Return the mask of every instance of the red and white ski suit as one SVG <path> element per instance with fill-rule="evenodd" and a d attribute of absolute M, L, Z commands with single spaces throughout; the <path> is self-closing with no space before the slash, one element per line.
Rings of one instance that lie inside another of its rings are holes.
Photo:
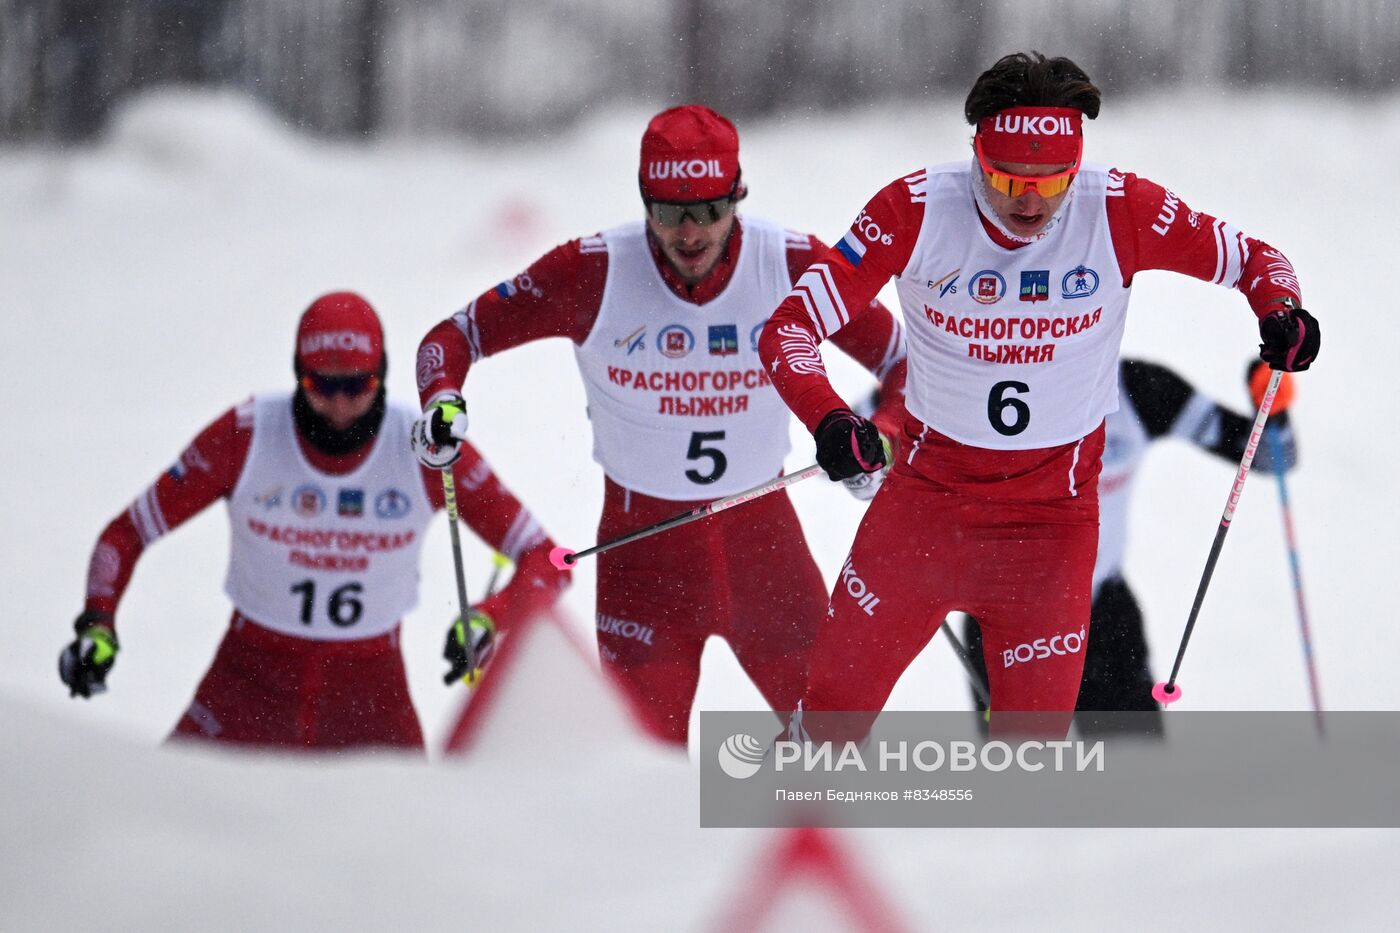
<path fill-rule="evenodd" d="M 1161 268 L 1240 290 L 1259 317 L 1278 308 L 1277 298 L 1301 299 L 1293 269 L 1282 253 L 1215 218 L 1195 211 L 1153 182 L 1101 166 L 1083 168 L 1054 228 L 1040 240 L 1016 243 L 987 220 L 975 203 L 976 166 L 961 163 L 929 167 L 891 183 L 870 200 L 840 244 L 819 258 L 771 318 L 760 340 L 760 354 L 780 394 L 809 429 L 844 403 L 824 376 L 799 364 L 830 330 L 848 320 L 857 325 L 866 303 L 893 276 L 900 294 L 909 348 L 908 410 L 900 454 L 859 529 L 812 652 L 803 709 L 879 711 L 897 679 L 951 610 L 965 610 L 982 621 L 993 711 L 1070 711 L 1075 707 L 1087 635 L 1098 520 L 1097 483 L 1104 440 L 1102 417 L 1116 407 L 1118 349 L 1130 285 L 1138 272 Z"/>
<path fill-rule="evenodd" d="M 475 360 L 533 340 L 559 336 L 573 341 L 589 394 L 597 457 L 607 476 L 598 540 L 608 540 L 728 494 L 722 485 L 741 475 L 750 486 L 779 475 L 787 447 L 788 415 L 758 364 L 757 339 L 764 319 L 823 246 L 811 237 L 739 217 L 716 269 L 694 287 L 680 281 L 639 225 L 565 243 L 548 253 L 515 278 L 488 291 L 430 331 L 418 349 L 419 386 L 422 400 L 459 388 Z M 601 662 L 621 682 L 647 729 L 666 742 L 685 743 L 704 641 L 712 634 L 726 638 L 742 666 L 775 710 L 790 710 L 800 696 L 811 637 L 825 607 L 825 588 L 786 493 L 774 493 L 742 507 L 599 555 L 596 623 Z M 860 322 L 836 335 L 833 342 L 882 380 L 891 405 L 876 415 L 884 422 L 903 391 L 904 367 L 900 325 L 871 295 Z M 736 292 L 756 297 L 734 308 Z"/>
<path fill-rule="evenodd" d="M 343 614 L 334 626 L 311 627 L 309 598 L 316 586 L 316 612 L 324 611 L 326 570 L 347 559 L 357 561 L 356 592 L 417 586 L 414 580 L 376 578 L 373 558 L 363 554 L 381 545 L 370 539 L 350 559 L 336 546 L 303 533 L 305 543 L 288 549 L 276 566 L 231 568 L 230 576 L 255 581 L 283 573 L 286 560 L 300 562 L 295 573 L 306 581 L 285 596 L 287 609 L 275 618 L 254 618 L 237 604 L 217 655 L 172 735 L 244 744 L 321 749 L 374 746 L 422 748 L 423 737 L 406 682 L 397 617 L 389 616 L 372 637 L 359 637 L 353 623 L 358 612 Z M 86 609 L 115 613 L 143 549 L 217 501 L 230 499 L 240 486 L 254 441 L 253 401 L 229 410 L 198 434 L 176 462 L 104 529 L 96 545 L 89 566 Z M 475 450 L 464 443 L 462 456 L 453 469 L 462 519 L 488 544 L 517 561 L 514 576 L 505 587 L 476 606 L 504 630 L 555 602 L 568 580 L 548 562 L 553 544 Z M 407 443 L 407 438 L 381 435 L 349 455 L 329 456 L 306 443 L 292 426 L 289 413 L 285 421 L 302 459 L 293 468 L 319 477 L 315 487 L 332 493 L 319 507 L 354 527 L 356 516 L 403 509 L 405 489 L 424 496 L 433 510 L 444 507 L 440 477 L 406 455 L 407 468 L 370 478 L 376 486 L 337 491 L 337 479 L 351 475 L 383 443 Z M 252 522 L 260 535 L 279 535 L 278 516 L 286 516 L 300 490 L 277 488 L 258 495 L 267 522 Z M 376 487 L 394 497 L 375 501 Z M 313 505 L 317 494 L 308 488 L 303 494 Z"/>

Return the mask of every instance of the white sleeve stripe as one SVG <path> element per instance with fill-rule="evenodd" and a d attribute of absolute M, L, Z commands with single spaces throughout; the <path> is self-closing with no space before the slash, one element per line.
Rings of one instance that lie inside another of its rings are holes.
<path fill-rule="evenodd" d="M 816 305 L 823 317 L 824 331 L 829 334 L 839 330 L 849 321 L 850 317 L 833 280 L 830 268 L 826 263 L 814 263 L 798 281 L 797 287 L 806 287 L 810 290 Z"/>
<path fill-rule="evenodd" d="M 513 561 L 518 561 L 520 556 L 531 547 L 539 543 L 543 537 L 542 530 L 529 513 L 522 509 L 517 515 L 502 543 L 501 552 Z"/>
<path fill-rule="evenodd" d="M 830 266 L 824 263 L 820 263 L 815 266 L 835 307 L 843 325 L 850 322 L 850 316 L 834 280 Z"/>
<path fill-rule="evenodd" d="M 467 340 L 471 362 L 476 363 L 481 357 L 479 334 L 475 317 L 476 305 L 476 300 L 472 300 L 465 308 L 453 315 L 452 322 Z"/>
<path fill-rule="evenodd" d="M 167 532 L 168 528 L 159 504 L 154 487 L 151 487 L 133 502 L 129 510 L 129 514 L 135 526 L 143 545 L 147 545 Z"/>
<path fill-rule="evenodd" d="M 813 298 L 809 288 L 799 283 L 794 288 L 794 293 L 800 298 L 809 317 L 817 331 L 819 339 L 824 340 L 828 337 L 828 333 L 824 323 L 814 304 Z"/>
<path fill-rule="evenodd" d="M 1213 226 L 1217 253 L 1217 265 L 1212 278 L 1213 283 L 1218 284 L 1222 281 L 1227 263 L 1225 245 L 1223 235 L 1223 222 L 1217 220 Z"/>
<path fill-rule="evenodd" d="M 1226 285 L 1231 288 L 1237 287 L 1240 278 L 1243 273 L 1244 264 L 1246 256 L 1245 236 L 1243 232 L 1227 226 L 1227 230 L 1235 230 L 1235 251 L 1231 267 L 1232 272 L 1227 278 Z"/>

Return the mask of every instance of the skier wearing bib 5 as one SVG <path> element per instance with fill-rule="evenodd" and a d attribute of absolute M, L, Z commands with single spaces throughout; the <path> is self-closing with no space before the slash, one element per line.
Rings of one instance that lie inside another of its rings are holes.
<path fill-rule="evenodd" d="M 467 427 L 459 389 L 475 361 L 540 338 L 565 337 L 574 343 L 594 436 L 594 457 L 605 472 L 604 505 L 597 538 L 611 540 L 717 498 L 729 496 L 779 476 L 789 445 L 789 414 L 759 360 L 758 338 L 770 313 L 824 246 L 809 236 L 734 211 L 747 192 L 740 171 L 738 134 L 729 120 L 704 106 L 680 106 L 653 117 L 642 138 L 639 180 L 646 219 L 557 246 L 516 277 L 487 291 L 428 333 L 418 349 L 419 386 L 425 412 L 414 432 L 426 464 L 448 455 Z M 825 606 L 825 588 L 785 491 L 598 556 L 596 630 L 602 663 L 624 687 L 647 730 L 667 742 L 685 744 L 704 642 L 711 634 L 725 637 L 744 669 L 775 710 L 791 710 L 800 696 L 809 644 Z M 870 293 L 860 322 L 834 336 L 834 342 L 882 381 L 891 404 L 874 419 L 897 431 L 892 415 L 904 388 L 904 351 L 899 323 Z M 813 346 L 811 355 L 791 364 L 807 372 L 821 372 L 821 358 Z"/>
<path fill-rule="evenodd" d="M 919 169 L 889 184 L 870 200 L 840 243 L 815 262 L 767 323 L 759 353 L 780 394 L 815 436 L 819 462 L 836 478 L 867 470 L 880 460 L 877 432 L 835 393 L 823 375 L 802 364 L 830 331 L 859 316 L 876 291 L 894 276 L 909 342 L 908 411 L 895 464 L 858 530 L 812 654 L 802 711 L 864 710 L 863 724 L 881 709 L 898 677 L 952 609 L 966 611 L 981 621 L 995 730 L 1023 712 L 1051 732 L 1066 727 L 1078 693 L 1088 630 L 1098 527 L 1098 487 L 1106 415 L 1118 406 L 1118 357 L 1131 287 L 1137 273 L 1154 268 L 1173 271 L 1241 291 L 1259 321 L 1262 359 L 1277 370 L 1304 371 L 1319 350 L 1319 325 L 1305 309 L 1293 267 L 1282 253 L 1222 220 L 1189 208 L 1174 192 L 1125 171 L 1083 161 L 1082 121 L 1099 114 L 1100 93 L 1081 68 L 1068 59 L 1021 53 L 1006 56 L 977 78 L 964 107 L 974 133 L 970 159 Z"/>
<path fill-rule="evenodd" d="M 381 323 L 369 303 L 352 292 L 324 294 L 309 306 L 298 325 L 294 363 L 297 390 L 257 396 L 229 410 L 200 433 L 172 466 L 102 532 L 90 561 L 85 609 L 76 621 L 77 637 L 60 656 L 60 675 L 75 697 L 102 692 L 118 651 L 113 615 L 144 549 L 221 498 L 227 503 L 232 534 L 225 588 L 235 607 L 229 628 L 174 735 L 247 745 L 327 749 L 375 746 L 422 748 L 422 733 L 408 689 L 400 646 L 400 619 L 417 604 L 419 559 L 424 532 L 435 510 L 445 507 L 441 477 L 417 463 L 406 442 L 417 411 L 386 400 L 383 380 L 387 365 Z M 553 604 L 568 580 L 548 562 L 552 542 L 474 450 L 465 449 L 453 469 L 463 519 L 492 547 L 516 561 L 516 573 L 505 587 L 470 610 L 469 626 L 450 625 L 444 657 L 455 666 L 469 627 L 480 654 L 489 649 L 492 635 Z"/>

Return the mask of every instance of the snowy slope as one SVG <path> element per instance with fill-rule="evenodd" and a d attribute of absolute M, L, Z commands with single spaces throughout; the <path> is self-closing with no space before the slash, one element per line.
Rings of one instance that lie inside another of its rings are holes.
<path fill-rule="evenodd" d="M 150 751 L 182 711 L 224 628 L 225 519 L 211 510 L 147 552 L 121 610 L 124 650 L 109 694 L 93 704 L 67 700 L 53 664 L 80 604 L 88 554 L 98 530 L 171 461 L 199 428 L 252 391 L 286 386 L 295 318 L 322 291 L 359 289 L 387 320 L 391 391 L 412 398 L 412 350 L 427 327 L 554 244 L 637 216 L 632 164 L 645 112 L 600 113 L 577 132 L 508 149 L 440 144 L 334 147 L 297 137 L 241 99 L 165 92 L 131 105 L 101 147 L 71 153 L 0 149 L 0 270 L 8 338 L 0 347 L 7 553 L 0 574 L 8 601 L 0 668 L 7 801 L 0 811 L 0 929 L 32 929 L 54 919 L 76 873 L 114 871 L 112 928 L 199 926 L 198 896 L 148 887 L 177 865 L 233 919 L 244 906 L 222 872 L 272 887 L 267 911 L 247 913 L 244 928 L 281 926 L 299 885 L 311 888 L 310 915 L 355 929 L 388 924 L 369 910 L 377 878 L 422 911 L 407 916 L 433 928 L 450 924 L 454 877 L 492 876 L 482 917 L 497 926 L 572 926 L 533 887 L 577 893 L 589 877 L 593 906 L 652 900 L 617 921 L 626 928 L 693 927 L 756 847 L 757 834 L 694 831 L 694 776 L 642 749 L 545 779 L 516 768 L 508 750 L 465 769 L 384 760 L 315 766 Z M 1087 154 L 1170 185 L 1191 207 L 1212 211 L 1288 252 L 1327 334 L 1319 366 L 1301 380 L 1296 412 L 1303 466 L 1290 478 L 1325 702 L 1333 709 L 1398 709 L 1396 603 L 1395 393 L 1388 388 L 1387 273 L 1397 235 L 1363 212 L 1362 157 L 1400 144 L 1400 114 L 1393 104 L 1202 95 L 1186 100 L 1111 102 L 1091 128 Z M 918 926 L 1015 928 L 1018 909 L 1040 904 L 1051 928 L 1071 916 L 1105 928 L 1154 916 L 1195 926 L 1360 927 L 1398 906 L 1379 881 L 1400 865 L 1391 833 L 1003 832 L 854 834 Z M 879 185 L 923 163 L 964 157 L 967 135 L 952 101 L 907 108 L 793 117 L 741 128 L 752 195 L 744 208 L 834 240 Z M 1274 489 L 1260 477 L 1247 488 L 1181 677 L 1192 708 L 1301 709 L 1308 705 Z M 467 385 L 475 436 L 489 459 L 562 543 L 591 544 L 601 491 L 569 346 L 556 340 L 481 363 Z M 1182 445 L 1153 451 L 1139 485 L 1128 573 L 1147 612 L 1157 666 L 1169 665 L 1231 479 L 1231 468 Z M 1173 365 L 1217 397 L 1243 406 L 1242 370 L 1257 338 L 1242 299 L 1201 283 L 1153 273 L 1140 277 L 1124 350 Z M 441 631 L 454 605 L 446 530 L 439 521 L 426 544 L 422 605 L 406 622 L 405 645 L 416 702 L 430 735 L 441 734 L 455 698 L 436 680 Z M 861 512 L 843 493 L 815 480 L 793 490 L 820 565 L 834 575 Z M 898 686 L 893 706 L 960 708 L 967 692 L 948 648 L 934 643 Z M 760 707 L 759 697 L 722 646 L 711 644 L 699 702 L 710 709 Z M 471 833 L 488 845 L 448 844 L 433 836 L 480 785 L 495 802 Z M 585 565 L 566 604 L 586 636 L 594 581 Z M 830 369 L 853 396 L 869 378 L 834 354 Z M 1006 871 L 1026 886 L 1026 897 L 985 906 Z M 468 585 L 478 591 L 490 564 L 471 541 Z M 564 806 L 539 809 L 522 791 L 534 782 Z M 810 442 L 795 428 L 790 467 L 810 462 Z M 374 809 L 333 831 L 349 800 Z M 603 799 L 643 804 L 598 821 Z M 697 899 L 665 923 L 667 896 Z M 1147 857 L 1178 866 L 1171 876 L 1151 872 Z M 1279 127 L 1306 127 L 1285 150 Z M 107 803 L 73 809 L 87 789 Z M 1342 884 L 1372 896 L 1342 901 Z M 1101 875 L 1130 873 L 1106 892 Z"/>

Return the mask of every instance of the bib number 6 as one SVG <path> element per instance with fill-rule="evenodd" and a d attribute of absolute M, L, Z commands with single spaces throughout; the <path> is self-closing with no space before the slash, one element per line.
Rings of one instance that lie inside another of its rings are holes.
<path fill-rule="evenodd" d="M 1012 436 L 1022 433 L 1029 425 L 1031 414 L 1028 404 L 1016 395 L 1029 393 L 1029 385 L 1015 381 L 1003 381 L 997 383 L 992 387 L 988 397 L 987 408 L 988 419 L 993 429 L 1003 436 Z M 1015 393 L 1008 397 L 1007 392 Z"/>

